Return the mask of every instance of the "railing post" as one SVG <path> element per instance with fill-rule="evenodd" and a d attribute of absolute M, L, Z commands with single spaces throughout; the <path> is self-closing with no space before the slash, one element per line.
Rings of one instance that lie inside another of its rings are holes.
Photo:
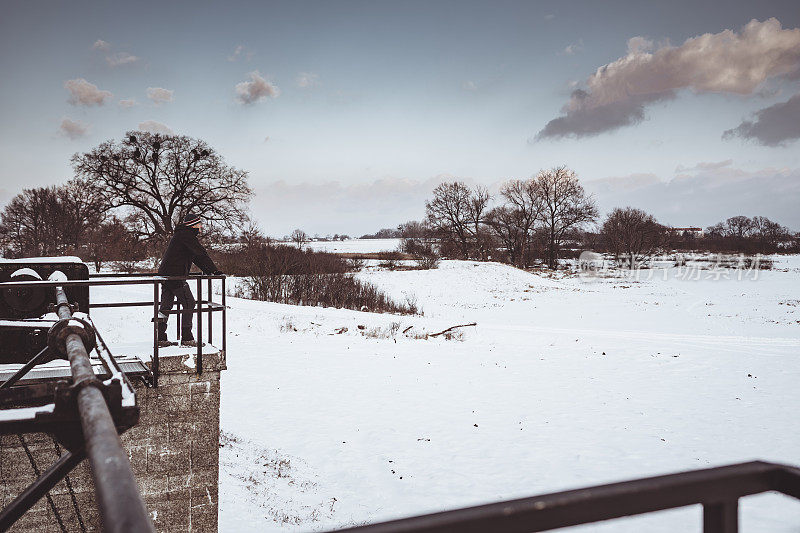
<path fill-rule="evenodd" d="M 202 279 L 198 277 L 197 280 L 197 334 L 196 338 L 197 346 L 196 369 L 198 375 L 202 373 L 202 337 L 203 339 L 202 330 Z"/>
<path fill-rule="evenodd" d="M 738 533 L 738 499 L 721 502 L 711 503 L 707 503 L 703 505 L 703 529 L 704 533 Z"/>
<path fill-rule="evenodd" d="M 154 334 L 153 357 L 151 366 L 151 370 L 153 375 L 153 386 L 158 387 L 159 363 L 158 331 L 160 324 L 158 317 L 160 304 L 159 291 L 159 285 L 158 281 L 154 281 L 153 285 L 154 289 Z"/>
<path fill-rule="evenodd" d="M 179 343 L 181 339 L 182 317 L 182 306 L 179 300 L 177 298 L 173 301 L 177 301 L 176 310 L 176 338 Z"/>
<path fill-rule="evenodd" d="M 213 289 L 212 283 L 213 279 L 209 277 L 207 285 L 208 301 L 209 302 L 208 307 L 208 343 L 211 344 L 213 343 L 213 316 L 211 306 Z"/>
<path fill-rule="evenodd" d="M 222 305 L 222 350 L 224 354 L 227 354 L 226 349 L 226 337 L 227 339 L 226 330 L 226 278 L 224 274 L 221 280 L 222 286 L 222 295 L 221 299 Z"/>

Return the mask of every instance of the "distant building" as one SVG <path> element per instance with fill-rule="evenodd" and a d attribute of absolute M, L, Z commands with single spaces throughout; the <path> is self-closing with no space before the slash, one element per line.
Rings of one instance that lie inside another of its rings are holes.
<path fill-rule="evenodd" d="M 705 234 L 703 228 L 699 227 L 673 227 L 668 229 L 673 235 L 680 236 L 686 236 L 701 237 Z"/>

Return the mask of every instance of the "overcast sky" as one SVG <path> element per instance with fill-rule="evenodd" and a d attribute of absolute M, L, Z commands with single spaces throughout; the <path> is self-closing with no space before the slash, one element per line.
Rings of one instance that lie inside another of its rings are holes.
<path fill-rule="evenodd" d="M 24 188 L 63 182 L 71 176 L 69 157 L 134 128 L 173 132 L 205 139 L 233 165 L 248 171 L 255 194 L 251 209 L 269 235 L 284 235 L 297 226 L 311 233 L 365 233 L 424 216 L 424 200 L 440 181 L 458 179 L 496 189 L 505 179 L 530 177 L 543 168 L 564 164 L 573 168 L 604 210 L 630 204 L 653 212 L 661 222 L 679 226 L 706 226 L 732 215 L 765 215 L 800 231 L 800 10 L 796 1 L 682 2 L 435 2 L 419 2 L 6 2 L 0 20 L 0 203 Z"/>

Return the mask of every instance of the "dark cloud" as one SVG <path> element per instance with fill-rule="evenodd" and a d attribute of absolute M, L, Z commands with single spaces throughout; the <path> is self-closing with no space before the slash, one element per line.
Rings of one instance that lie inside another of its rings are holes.
<path fill-rule="evenodd" d="M 736 137 L 752 140 L 767 146 L 783 146 L 790 142 L 800 138 L 800 92 L 785 102 L 778 103 L 755 112 L 755 119 L 751 121 L 743 121 L 738 127 L 723 132 L 723 139 L 729 139 Z"/>
<path fill-rule="evenodd" d="M 738 33 L 728 29 L 713 35 L 709 33 L 688 39 L 680 46 L 665 45 L 652 52 L 653 42 L 642 37 L 629 39 L 627 55 L 598 69 L 585 82 L 586 89 L 573 92 L 572 97 L 562 109 L 563 115 L 551 121 L 537 135 L 535 139 L 591 136 L 636 124 L 644 119 L 645 106 L 674 97 L 678 90 L 689 89 L 698 92 L 730 93 L 744 95 L 754 94 L 763 82 L 771 78 L 797 76 L 800 71 L 800 29 L 783 29 L 777 19 L 772 18 L 762 22 L 753 19 Z"/>
<path fill-rule="evenodd" d="M 577 137 L 590 137 L 626 126 L 634 125 L 644 120 L 645 116 L 645 106 L 650 103 L 675 98 L 674 90 L 662 93 L 632 96 L 622 100 L 598 106 L 579 106 L 573 111 L 549 121 L 532 141 L 536 141 L 546 138 Z M 589 96 L 585 91 L 578 89 L 573 92 L 572 101 L 583 101 Z"/>

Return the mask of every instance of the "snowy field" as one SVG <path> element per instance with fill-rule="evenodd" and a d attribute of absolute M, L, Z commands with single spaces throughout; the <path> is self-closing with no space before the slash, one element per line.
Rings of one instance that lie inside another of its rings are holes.
<path fill-rule="evenodd" d="M 315 251 L 321 251 L 333 253 L 371 253 L 397 250 L 401 239 L 392 238 L 394 239 L 354 239 L 342 241 L 314 241 L 308 243 L 304 246 Z M 279 244 L 294 245 L 293 243 L 285 242 Z"/>
<path fill-rule="evenodd" d="M 654 271 L 651 279 L 546 277 L 494 263 L 447 261 L 431 271 L 370 271 L 359 274 L 399 299 L 416 298 L 425 317 L 405 317 L 332 309 L 301 307 L 229 298 L 228 370 L 222 376 L 221 417 L 220 532 L 307 531 L 327 529 L 640 477 L 757 459 L 800 465 L 798 384 L 800 377 L 800 257 L 779 258 L 775 270 L 748 274 L 745 279 L 705 271 L 687 276 L 676 268 Z M 741 500 L 742 531 L 798 533 L 800 503 L 770 493 Z M 580 531 L 668 532 L 700 530 L 701 508 L 694 507 L 576 528 Z M 129 310 L 108 310 L 95 316 L 110 345 L 127 343 L 133 334 Z M 474 322 L 452 338 L 417 338 L 452 326 Z"/>

